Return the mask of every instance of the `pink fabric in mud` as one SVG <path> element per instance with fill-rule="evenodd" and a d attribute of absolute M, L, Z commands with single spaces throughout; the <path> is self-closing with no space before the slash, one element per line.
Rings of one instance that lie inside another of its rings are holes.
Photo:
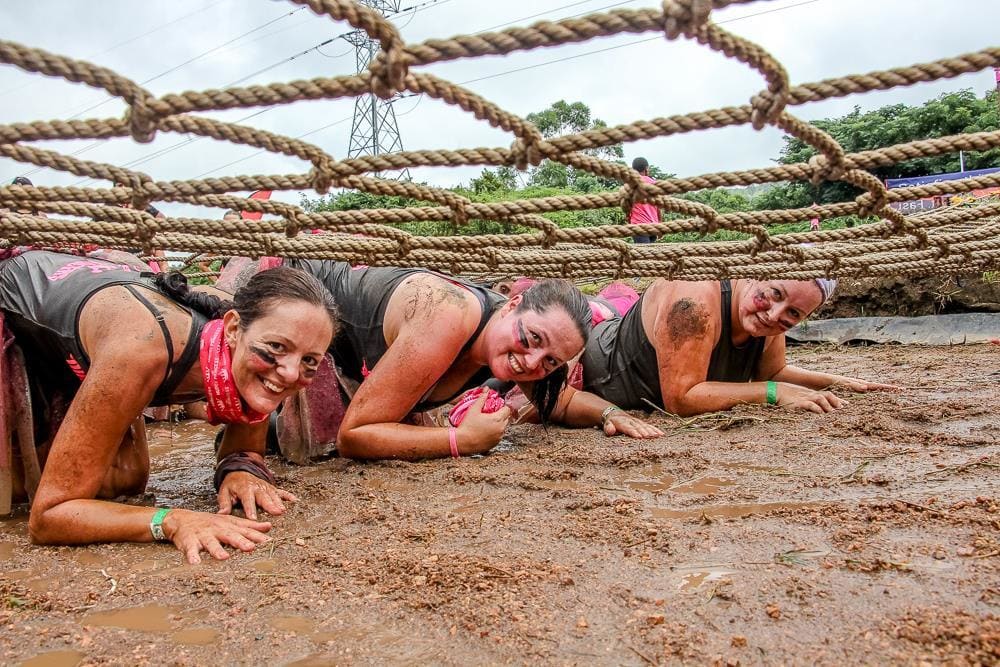
<path fill-rule="evenodd" d="M 257 424 L 267 419 L 269 414 L 244 409 L 232 372 L 232 362 L 229 347 L 225 340 L 223 320 L 212 320 L 203 327 L 200 343 L 200 362 L 206 397 L 208 422 L 212 424 L 229 423 Z"/>
<path fill-rule="evenodd" d="M 484 387 L 477 387 L 468 391 L 460 397 L 449 413 L 449 420 L 452 425 L 456 427 L 461 424 L 473 403 L 475 403 L 484 392 L 486 392 L 486 399 L 481 412 L 488 414 L 493 413 L 501 409 L 505 405 L 505 401 L 495 390 Z"/>
<path fill-rule="evenodd" d="M 623 318 L 639 299 L 639 295 L 635 289 L 626 284 L 618 282 L 613 282 L 605 287 L 599 292 L 599 296 L 611 303 L 618 311 Z"/>

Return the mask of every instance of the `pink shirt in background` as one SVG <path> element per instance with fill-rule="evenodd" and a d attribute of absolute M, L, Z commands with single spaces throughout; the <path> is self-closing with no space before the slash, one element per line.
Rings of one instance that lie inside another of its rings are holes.
<path fill-rule="evenodd" d="M 656 223 L 660 222 L 659 210 L 655 205 L 648 203 L 641 203 L 637 202 L 632 206 L 629 222 L 631 224 Z M 655 183 L 656 180 L 646 175 L 640 175 L 641 180 L 646 183 Z"/>

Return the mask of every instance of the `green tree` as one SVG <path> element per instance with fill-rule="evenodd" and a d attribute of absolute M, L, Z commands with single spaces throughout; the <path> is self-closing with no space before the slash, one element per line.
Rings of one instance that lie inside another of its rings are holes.
<path fill-rule="evenodd" d="M 559 100 L 543 111 L 528 114 L 527 120 L 535 125 L 546 139 L 581 132 L 586 130 L 606 128 L 607 124 L 600 119 L 592 118 L 591 111 L 587 105 L 581 102 L 568 103 L 563 100 Z M 612 180 L 594 176 L 586 172 L 581 172 L 560 163 L 545 160 L 542 164 L 530 171 L 529 184 L 546 187 L 568 187 L 578 191 L 587 192 L 618 187 L 618 183 Z M 621 160 L 624 155 L 623 146 L 620 143 L 593 149 L 584 149 L 583 153 L 607 160 Z"/>
<path fill-rule="evenodd" d="M 500 166 L 496 170 L 484 169 L 479 177 L 473 179 L 470 183 L 470 188 L 474 193 L 479 194 L 494 192 L 512 191 L 517 189 L 518 185 L 517 171 L 514 168 L 506 166 Z"/>
<path fill-rule="evenodd" d="M 648 168 L 648 175 L 656 181 L 676 178 L 676 174 L 666 172 L 654 165 L 650 164 Z"/>
<path fill-rule="evenodd" d="M 996 130 L 998 126 L 997 96 L 994 90 L 981 97 L 967 89 L 952 93 L 944 94 L 919 106 L 897 104 L 862 113 L 859 107 L 843 117 L 814 121 L 815 125 L 829 133 L 849 153 L 876 149 L 896 144 L 957 134 Z M 807 205 L 813 201 L 824 203 L 848 200 L 857 195 L 858 189 L 846 183 L 823 183 L 815 190 L 807 184 L 795 183 L 779 186 L 754 198 L 754 208 L 784 208 Z M 908 177 L 959 171 L 959 154 L 948 154 L 935 157 L 914 159 L 890 166 L 874 168 L 871 172 L 880 179 Z M 777 162 L 787 164 L 807 162 L 817 151 L 797 138 L 785 137 L 785 142 Z M 1000 166 L 1000 148 L 965 154 L 966 170 Z"/>

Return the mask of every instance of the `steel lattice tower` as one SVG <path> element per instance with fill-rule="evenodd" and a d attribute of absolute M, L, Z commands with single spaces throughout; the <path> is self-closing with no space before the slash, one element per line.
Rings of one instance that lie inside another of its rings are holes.
<path fill-rule="evenodd" d="M 403 147 L 393 105 L 393 99 L 384 100 L 371 93 L 356 97 L 348 153 L 349 158 L 402 151 Z M 362 30 L 356 30 L 343 38 L 356 48 L 356 71 L 360 73 L 366 70 L 379 50 L 381 44 Z M 380 12 L 384 15 L 399 12 L 400 0 L 358 0 L 359 2 Z M 392 176 L 398 179 L 410 179 L 409 173 L 406 168 Z"/>

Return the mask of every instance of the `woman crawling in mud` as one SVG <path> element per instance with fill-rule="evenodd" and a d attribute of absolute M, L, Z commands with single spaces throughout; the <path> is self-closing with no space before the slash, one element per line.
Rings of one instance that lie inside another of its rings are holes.
<path fill-rule="evenodd" d="M 341 310 L 343 327 L 330 349 L 342 375 L 360 385 L 348 404 L 336 438 L 339 455 L 367 459 L 394 458 L 410 460 L 485 453 L 498 443 L 511 416 L 510 409 L 489 404 L 485 391 L 472 403 L 458 426 L 436 427 L 404 423 L 408 415 L 450 402 L 467 390 L 480 386 L 492 376 L 519 384 L 544 419 L 571 425 L 591 424 L 604 401 L 571 389 L 564 391 L 568 361 L 580 353 L 590 331 L 591 311 L 582 294 L 565 281 L 545 280 L 509 300 L 492 290 L 423 270 L 391 268 L 359 267 L 332 261 L 288 260 L 289 264 L 314 274 L 331 291 Z M 652 427 L 623 413 L 613 422 L 618 431 L 639 437 Z"/>
<path fill-rule="evenodd" d="M 247 552 L 265 540 L 270 523 L 257 520 L 257 508 L 277 516 L 294 497 L 277 487 L 262 458 L 269 412 L 311 380 L 336 329 L 336 307 L 319 281 L 304 272 L 286 268 L 258 273 L 229 303 L 211 294 L 189 291 L 181 274 L 158 275 L 152 280 L 131 266 L 43 251 L 29 251 L 0 261 L 0 313 L 24 356 L 30 381 L 31 409 L 23 399 L 20 410 L 34 413 L 34 430 L 18 419 L 19 466 L 14 464 L 13 500 L 31 500 L 29 529 L 32 541 L 42 544 L 169 540 L 194 564 L 203 550 L 219 560 L 229 557 L 224 544 Z M 220 510 L 218 515 L 179 509 L 137 507 L 108 501 L 144 491 L 150 467 L 141 412 L 145 406 L 208 399 L 210 422 L 227 424 L 215 477 Z M 3 382 L 14 382 L 15 368 L 8 362 Z M 241 503 L 247 519 L 230 515 L 235 503 Z M 12 447 L 7 438 L 0 446 Z"/>
<path fill-rule="evenodd" d="M 582 388 L 608 401 L 604 410 L 661 408 L 678 415 L 686 416 L 727 409 L 743 403 L 764 403 L 824 413 L 843 407 L 847 403 L 827 388 L 838 386 L 854 392 L 896 389 L 889 385 L 803 369 L 786 363 L 785 331 L 802 321 L 830 298 L 836 282 L 824 279 L 802 281 L 780 280 L 753 280 L 686 282 L 658 279 L 647 289 L 639 301 L 623 318 L 604 321 L 594 329 L 582 357 Z"/>

